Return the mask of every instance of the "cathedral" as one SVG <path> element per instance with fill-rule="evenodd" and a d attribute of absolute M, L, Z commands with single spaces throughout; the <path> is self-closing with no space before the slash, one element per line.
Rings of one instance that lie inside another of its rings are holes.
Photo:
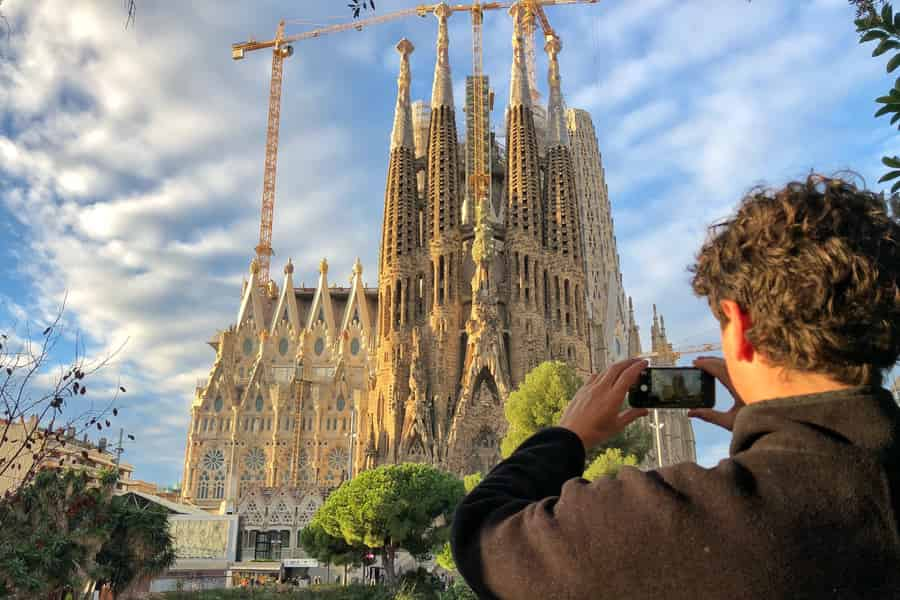
<path fill-rule="evenodd" d="M 564 360 L 583 377 L 641 351 L 630 299 L 624 293 L 608 196 L 595 129 L 587 111 L 564 108 L 558 59 L 562 44 L 555 37 L 547 40 L 549 94 L 546 108 L 529 82 L 521 26 L 514 27 L 510 92 L 505 114 L 505 145 L 485 126 L 483 144 L 474 144 L 476 109 L 487 123 L 493 101 L 487 76 L 466 78 L 465 135 L 458 133 L 448 52 L 447 11 L 437 10 L 437 50 L 430 101 L 411 102 L 409 55 L 415 50 L 410 40 L 400 40 L 398 89 L 388 159 L 377 287 L 365 287 L 360 260 L 353 267 L 349 288 L 331 284 L 327 260 L 320 261 L 316 286 L 295 286 L 293 264 L 288 260 L 281 283 L 261 280 L 259 265 L 252 261 L 235 322 L 209 342 L 217 354 L 208 377 L 195 391 L 184 461 L 183 500 L 210 510 L 233 510 L 249 515 L 249 526 L 261 525 L 281 513 L 301 527 L 329 491 L 361 470 L 384 464 L 426 462 L 460 475 L 489 470 L 500 459 L 499 446 L 505 432 L 504 401 L 533 367 L 546 360 Z M 482 151 L 491 172 L 485 190 L 475 190 L 469 176 Z"/>

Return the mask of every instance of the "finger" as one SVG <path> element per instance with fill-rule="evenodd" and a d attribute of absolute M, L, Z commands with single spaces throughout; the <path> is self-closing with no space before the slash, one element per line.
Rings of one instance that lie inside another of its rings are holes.
<path fill-rule="evenodd" d="M 649 415 L 649 410 L 645 409 L 638 409 L 632 408 L 625 411 L 618 416 L 618 426 L 620 430 L 625 428 L 628 425 L 637 419 Z"/>
<path fill-rule="evenodd" d="M 631 359 L 627 359 L 614 364 L 605 372 L 600 383 L 605 385 L 612 386 L 619 377 L 621 373 L 636 363 L 646 363 L 642 359 L 635 358 Z"/>
<path fill-rule="evenodd" d="M 688 417 L 694 417 L 712 424 L 727 428 L 728 418 L 725 413 L 711 409 L 692 409 L 688 411 Z"/>
<path fill-rule="evenodd" d="M 614 383 L 611 392 L 616 397 L 621 394 L 623 402 L 625 393 L 638 381 L 641 373 L 649 364 L 644 360 L 640 360 L 633 364 L 623 371 Z"/>

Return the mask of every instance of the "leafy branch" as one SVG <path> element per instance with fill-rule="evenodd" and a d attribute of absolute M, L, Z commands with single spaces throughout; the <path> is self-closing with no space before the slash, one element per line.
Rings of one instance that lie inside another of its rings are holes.
<path fill-rule="evenodd" d="M 886 72 L 893 73 L 900 65 L 900 14 L 894 15 L 890 4 L 885 2 L 879 15 L 870 2 L 865 8 L 856 5 L 863 15 L 855 21 L 860 38 L 859 43 L 878 42 L 872 53 L 874 58 L 893 50 L 893 54 L 886 66 Z M 887 94 L 877 98 L 876 102 L 883 105 L 875 114 L 875 118 L 891 114 L 890 124 L 900 128 L 900 76 Z M 881 161 L 890 170 L 879 179 L 880 184 L 900 177 L 900 156 L 884 156 Z M 892 194 L 900 190 L 900 180 L 896 180 L 891 187 Z"/>

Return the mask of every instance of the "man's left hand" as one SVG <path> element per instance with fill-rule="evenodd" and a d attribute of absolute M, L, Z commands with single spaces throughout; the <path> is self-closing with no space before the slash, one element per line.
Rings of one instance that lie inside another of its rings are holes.
<path fill-rule="evenodd" d="M 627 392 L 638 380 L 640 374 L 648 365 L 647 361 L 639 359 L 629 359 L 612 365 L 603 375 L 595 374 L 578 390 L 566 409 L 559 425 L 572 431 L 581 439 L 586 452 L 622 431 L 631 422 L 650 413 L 645 409 L 630 409 L 620 412 Z"/>

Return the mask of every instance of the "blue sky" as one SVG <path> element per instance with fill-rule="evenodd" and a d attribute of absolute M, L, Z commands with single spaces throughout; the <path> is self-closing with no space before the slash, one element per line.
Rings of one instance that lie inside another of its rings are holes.
<path fill-rule="evenodd" d="M 257 238 L 270 61 L 264 52 L 233 63 L 230 43 L 271 37 L 280 18 L 329 23 L 350 18 L 344 1 L 139 3 L 136 26 L 125 31 L 122 3 L 7 0 L 2 5 L 14 29 L 0 60 L 0 323 L 42 322 L 67 295 L 68 326 L 85 334 L 88 350 L 97 356 L 128 342 L 96 384 L 98 398 L 122 382 L 129 388 L 117 423 L 137 435 L 124 454 L 139 478 L 166 484 L 180 479 L 189 403 L 197 380 L 205 376 L 215 356 L 205 341 L 236 318 L 241 283 Z M 809 172 L 853 168 L 873 187 L 882 171 L 879 156 L 896 151 L 894 132 L 884 120 L 873 120 L 874 99 L 891 85 L 882 61 L 857 44 L 847 1 L 705 0 L 604 0 L 595 5 L 551 8 L 546 11 L 562 39 L 561 72 L 567 104 L 591 111 L 604 159 L 626 289 L 633 297 L 646 349 L 652 304 L 658 304 L 675 345 L 716 341 L 717 329 L 704 304 L 691 296 L 686 269 L 710 222 L 728 214 L 745 190 L 759 182 L 779 184 Z M 319 258 L 328 256 L 334 281 L 344 281 L 356 256 L 362 257 L 366 279 L 373 284 L 398 61 L 394 46 L 403 35 L 414 43 L 412 97 L 430 96 L 436 19 L 411 17 L 372 28 L 299 43 L 286 65 L 275 216 L 273 273 L 292 256 L 296 282 L 313 283 Z M 498 96 L 492 122 L 501 137 L 511 54 L 509 17 L 497 11 L 485 19 L 485 69 Z M 468 17 L 458 14 L 450 23 L 451 60 L 458 106 L 472 58 Z M 711 465 L 727 455 L 728 434 L 696 423 L 700 464 Z M 413 5 L 407 0 L 379 0 L 378 15 Z M 546 92 L 546 58 L 538 54 L 539 86 Z"/>

